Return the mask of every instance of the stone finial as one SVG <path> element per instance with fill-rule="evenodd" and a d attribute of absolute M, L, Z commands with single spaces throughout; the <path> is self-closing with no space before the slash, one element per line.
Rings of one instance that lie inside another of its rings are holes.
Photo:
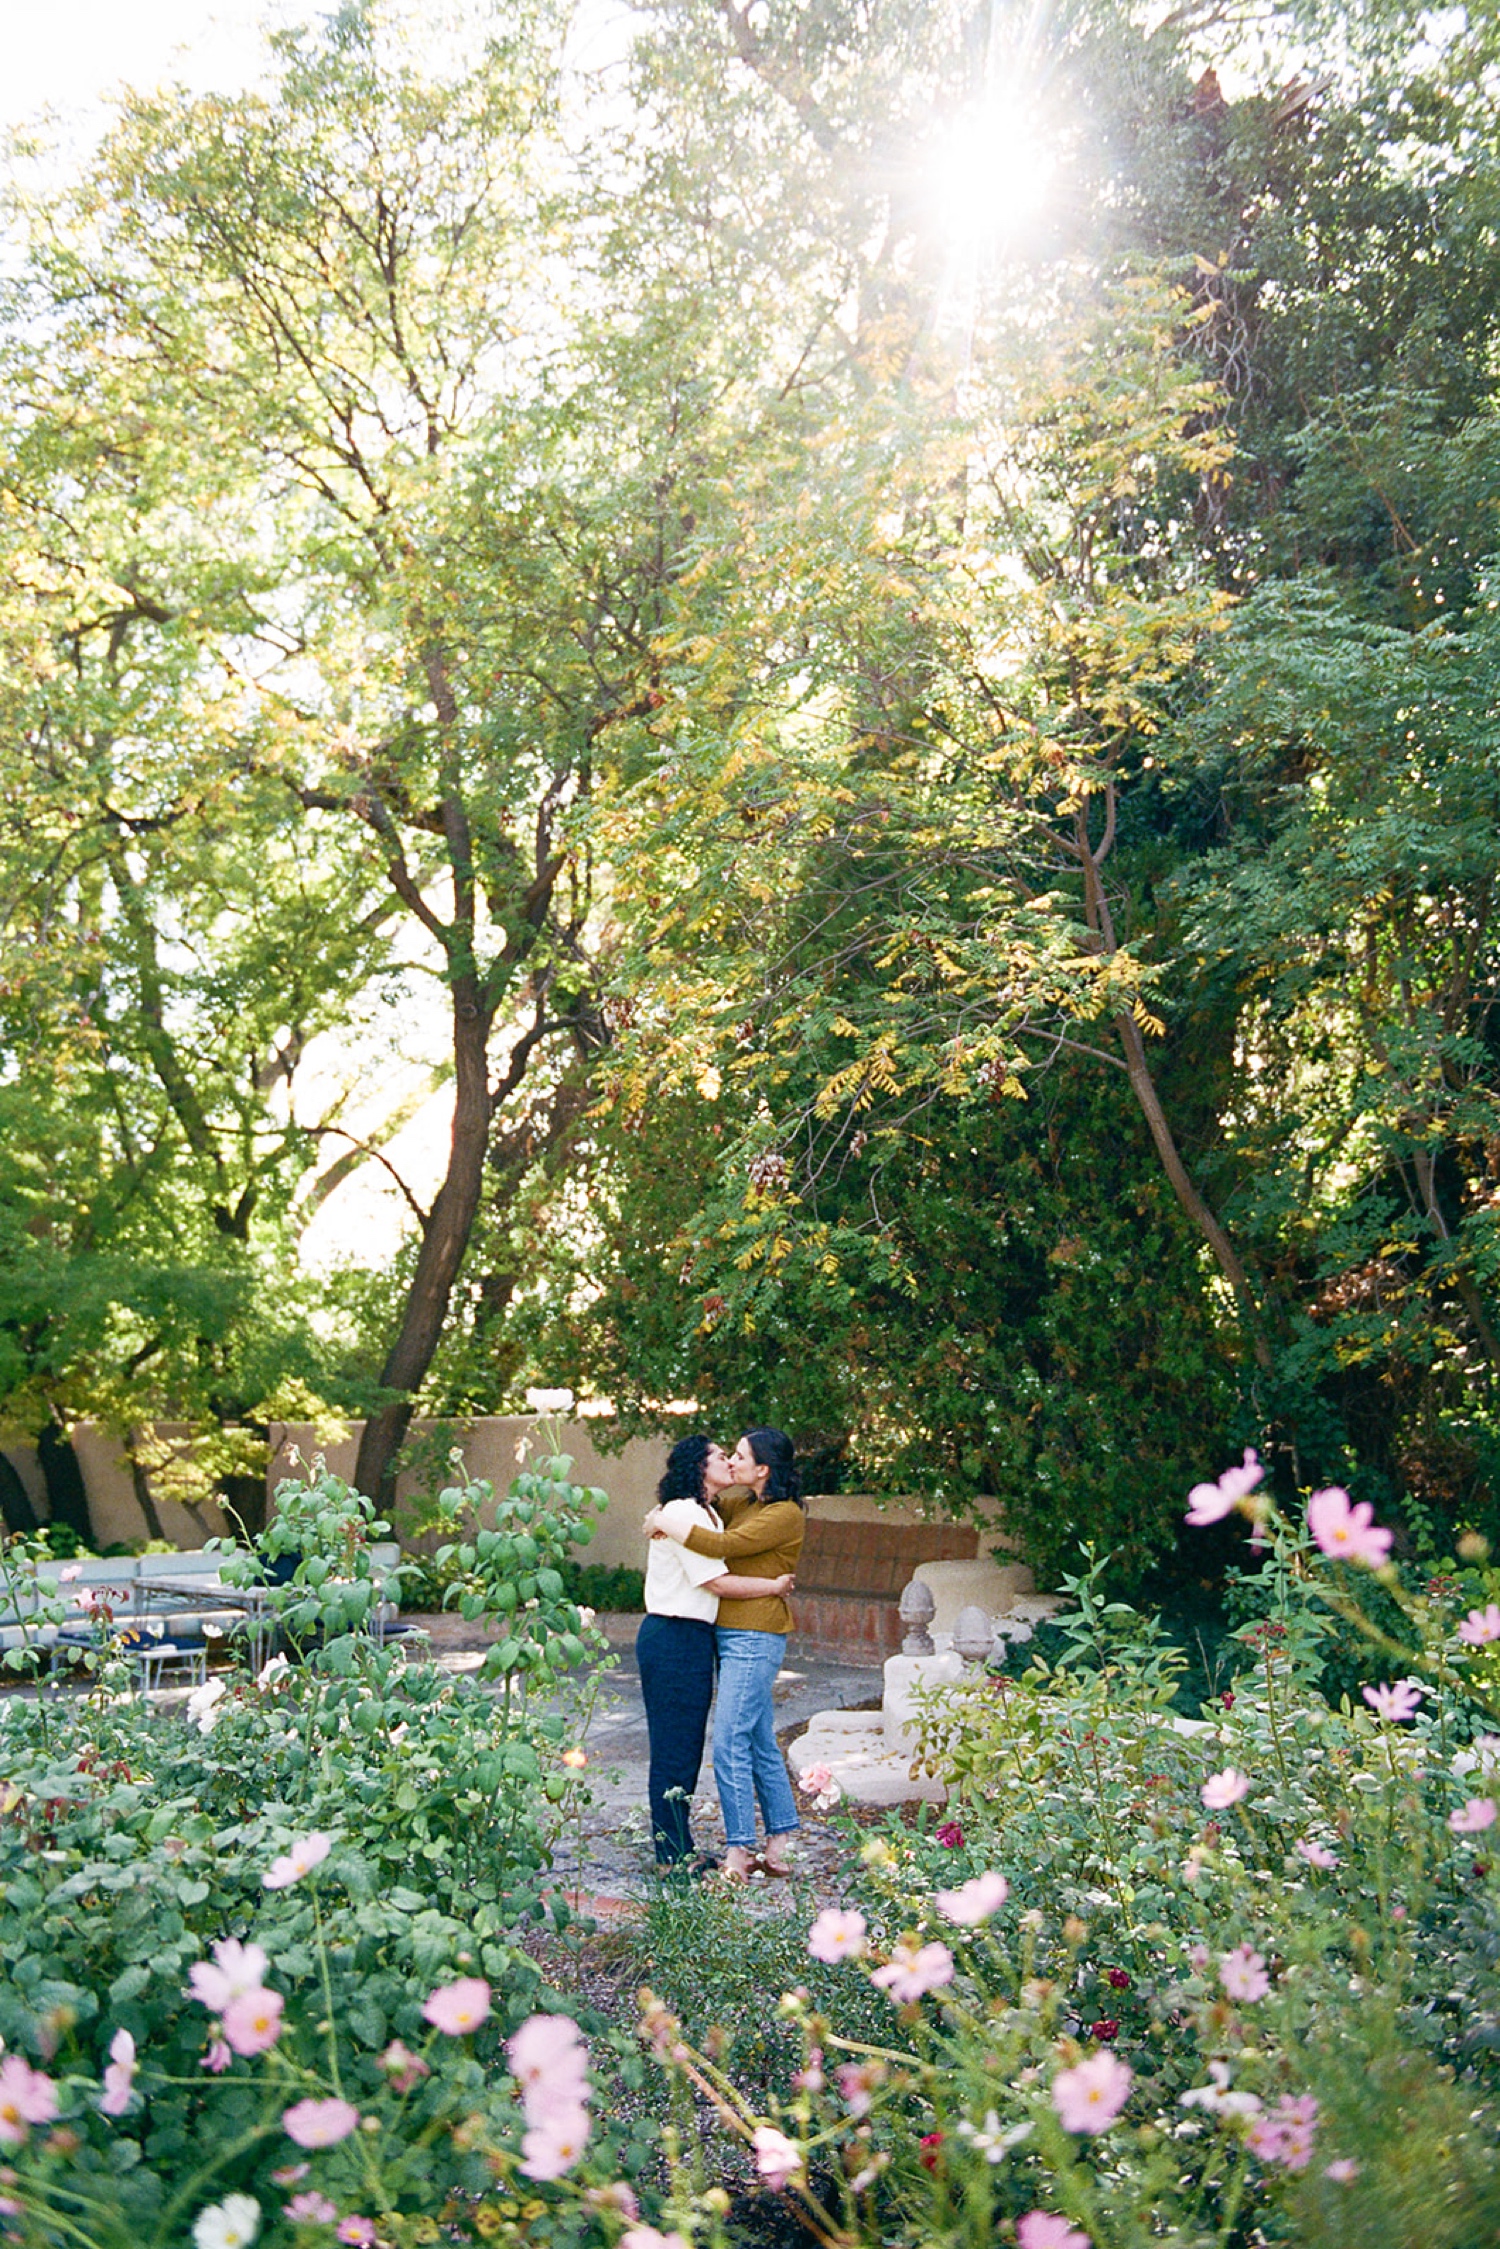
<path fill-rule="evenodd" d="M 899 1612 L 902 1622 L 908 1627 L 903 1643 L 902 1653 L 909 1656 L 928 1655 L 934 1653 L 934 1643 L 928 1627 L 936 1611 L 936 1602 L 931 1588 L 918 1577 L 913 1577 L 902 1591 L 899 1604 Z"/>
<path fill-rule="evenodd" d="M 993 1625 L 989 1614 L 979 1606 L 971 1603 L 960 1610 L 953 1627 L 952 1646 L 968 1666 L 973 1666 L 988 1656 L 993 1640 Z"/>

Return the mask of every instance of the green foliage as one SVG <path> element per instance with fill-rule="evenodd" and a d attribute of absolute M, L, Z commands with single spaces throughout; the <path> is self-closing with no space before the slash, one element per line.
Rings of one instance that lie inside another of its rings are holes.
<path fill-rule="evenodd" d="M 208 1740 L 130 1700 L 85 1711 L 46 1755 L 24 1706 L 5 1711 L 9 1806 L 0 1951 L 8 1966 L 0 2018 L 7 2051 L 48 2061 L 62 2079 L 81 2146 L 28 2153 L 22 2239 L 51 2242 L 68 2212 L 92 2242 L 174 2241 L 201 2206 L 228 2191 L 250 2192 L 268 2213 L 280 2207 L 271 2175 L 289 2158 L 280 2115 L 297 2098 L 338 2093 L 381 2122 L 378 2136 L 316 2158 L 320 2183 L 345 2205 L 431 2216 L 457 2190 L 471 2211 L 498 2175 L 485 2152 L 495 2138 L 514 2147 L 518 2121 L 500 2058 L 500 2040 L 543 1996 L 517 1927 L 540 1917 L 553 1819 L 536 1776 L 494 1747 L 488 1699 L 432 1671 L 374 1654 L 343 1687 L 290 1673 L 238 1688 L 205 1712 Z M 281 2035 L 261 2077 L 242 2061 L 204 2077 L 212 2016 L 185 1988 L 191 1966 L 225 1935 L 255 1941 L 269 1957 L 264 1980 L 287 2001 Z M 421 2015 L 429 1991 L 467 1973 L 487 1980 L 496 2010 L 473 2043 L 439 2036 Z M 120 2027 L 136 2040 L 140 2096 L 122 2122 L 107 2127 L 87 2096 Z M 274 1893 L 263 1885 L 274 1859 L 311 1831 L 331 1837 L 332 1855 L 310 1875 Z M 394 2039 L 426 2061 L 422 2080 L 396 2098 L 386 2051 Z M 612 2162 L 631 2168 L 626 2132 L 604 2131 Z M 532 1737 L 535 1755 L 551 1762 L 557 1746 L 545 1727 Z"/>
<path fill-rule="evenodd" d="M 597 1611 L 639 1612 L 644 1610 L 644 1572 L 628 1566 L 585 1563 L 570 1558 L 560 1566 L 567 1597 L 574 1602 Z"/>
<path fill-rule="evenodd" d="M 497 1501 L 488 1479 L 458 1481 L 438 1494 L 438 1506 L 452 1527 L 466 1526 L 463 1538 L 437 1549 L 437 1565 L 456 1571 L 443 1599 L 469 1621 L 488 1619 L 500 1628 L 500 1637 L 486 1650 L 478 1675 L 485 1682 L 501 1682 L 500 1729 L 505 1734 L 512 1728 L 512 1691 L 519 1694 L 522 1713 L 528 1693 L 554 1685 L 561 1675 L 584 1662 L 590 1643 L 599 1650 L 598 1635 L 588 1635 L 563 1573 L 573 1547 L 592 1539 L 595 1516 L 609 1503 L 603 1490 L 572 1485 L 570 1457 L 554 1451 L 517 1475 L 505 1497 Z M 463 1476 L 461 1455 L 453 1463 Z"/>
<path fill-rule="evenodd" d="M 1400 1509 L 1413 1554 L 1500 1508 L 1494 1046 L 1495 342 L 1500 323 L 1488 18 L 1296 7 L 1245 23 L 1089 0 L 1033 24 L 995 9 L 984 33 L 911 0 L 753 13 L 669 0 L 637 28 L 617 103 L 580 135 L 561 18 L 485 13 L 443 71 L 375 4 L 274 43 L 271 97 L 133 99 L 83 174 L 22 206 L 4 313 L 5 811 L 0 823 L 0 1396 L 27 1427 L 89 1411 L 127 1435 L 162 1417 L 193 1429 L 172 1495 L 252 1485 L 269 1402 L 287 1383 L 369 1416 L 357 1482 L 384 1500 L 409 1410 L 493 1411 L 537 1378 L 600 1386 L 643 1428 L 676 1396 L 791 1425 L 828 1480 L 1004 1501 L 1031 1560 L 1053 1573 L 1087 1530 L 1133 1584 L 1165 1556 L 1189 1449 L 1256 1440 L 1289 1489 L 1333 1475 Z M 298 1238 L 350 1165 L 381 1156 L 398 1110 L 359 1140 L 306 1061 L 322 1039 L 385 1054 L 381 1018 L 433 966 L 456 1121 L 448 1180 L 387 1275 L 306 1281 Z M 1032 225 L 978 195 L 960 251 L 921 184 L 942 153 L 1012 129 L 1011 101 L 1058 187 Z"/>

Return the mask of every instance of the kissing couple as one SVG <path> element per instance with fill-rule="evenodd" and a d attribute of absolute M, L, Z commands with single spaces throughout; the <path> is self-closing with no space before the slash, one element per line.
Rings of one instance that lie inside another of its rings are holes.
<path fill-rule="evenodd" d="M 650 1537 L 645 1586 L 646 1611 L 635 1643 L 650 1745 L 648 1790 L 656 1863 L 697 1875 L 718 1864 L 694 1851 L 689 1819 L 717 1677 L 713 1761 L 726 1838 L 723 1879 L 743 1884 L 754 1871 L 785 1877 L 790 1837 L 800 1826 L 795 1801 L 774 1728 L 773 1690 L 793 1620 L 787 1601 L 806 1529 L 794 1446 L 784 1432 L 760 1427 L 743 1434 L 730 1455 L 706 1435 L 687 1436 L 673 1446 L 644 1527 Z M 756 1856 L 756 1804 L 766 1836 L 763 1855 Z"/>

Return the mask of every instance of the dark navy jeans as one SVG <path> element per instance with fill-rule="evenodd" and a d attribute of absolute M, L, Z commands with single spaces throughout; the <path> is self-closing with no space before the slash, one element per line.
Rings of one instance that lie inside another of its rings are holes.
<path fill-rule="evenodd" d="M 714 1692 L 716 1653 L 714 1625 L 705 1621 L 647 1614 L 638 1630 L 636 1651 L 650 1745 L 648 1791 L 653 1841 L 658 1864 L 675 1864 L 693 1850 L 689 1813 L 702 1762 L 708 1716 Z"/>

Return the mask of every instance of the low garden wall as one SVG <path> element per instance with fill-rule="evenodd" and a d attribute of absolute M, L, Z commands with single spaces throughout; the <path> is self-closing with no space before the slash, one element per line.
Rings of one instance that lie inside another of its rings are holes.
<path fill-rule="evenodd" d="M 930 1515 L 920 1503 L 843 1494 L 813 1497 L 796 1602 L 799 1641 L 806 1647 L 876 1663 L 900 1647 L 899 1596 L 919 1562 L 966 1559 L 1003 1542 L 997 1520 L 989 1534 Z M 605 1489 L 611 1502 L 599 1520 L 585 1558 L 604 1567 L 643 1568 L 646 1555 L 640 1520 L 653 1502 L 667 1447 L 662 1441 L 632 1440 L 613 1453 L 598 1446 L 599 1423 L 585 1419 L 562 1424 L 563 1448 L 573 1457 L 575 1481 Z M 73 1431 L 97 1547 L 141 1542 L 150 1535 L 118 1437 L 83 1423 Z M 505 1491 L 536 1431 L 532 1417 L 484 1417 L 468 1425 L 460 1441 L 469 1473 Z M 352 1476 L 358 1446 L 358 1426 L 339 1442 L 320 1445 L 311 1426 L 277 1426 L 267 1481 L 270 1489 L 320 1449 L 336 1474 Z M 234 1526 L 214 1503 L 192 1509 L 154 1492 L 164 1532 L 183 1550 L 200 1548 L 209 1536 L 232 1534 Z M 39 1516 L 47 1516 L 45 1489 L 34 1448 L 20 1440 L 0 1445 L 24 1481 Z M 423 1489 L 417 1477 L 408 1474 L 398 1483 L 397 1528 L 405 1532 L 403 1504 Z M 406 1536 L 416 1551 L 431 1550 L 437 1539 Z M 164 1424 L 157 1434 L 169 1439 L 187 1432 Z M 416 1424 L 413 1437 L 429 1435 L 431 1424 Z"/>

